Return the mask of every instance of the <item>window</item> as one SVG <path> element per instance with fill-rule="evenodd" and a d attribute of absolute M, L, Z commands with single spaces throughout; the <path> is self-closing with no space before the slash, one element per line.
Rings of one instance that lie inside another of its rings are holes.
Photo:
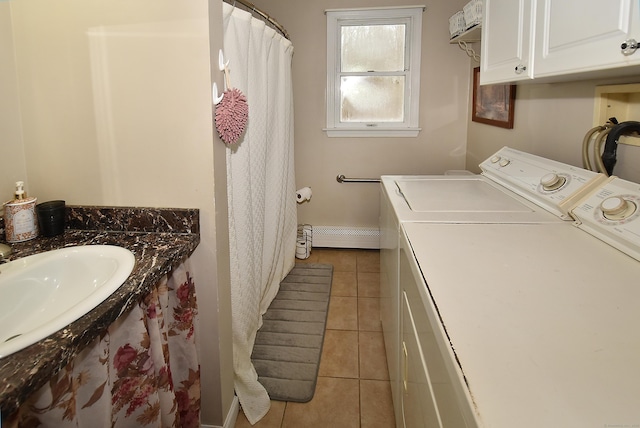
<path fill-rule="evenodd" d="M 420 74 L 421 30 L 423 6 L 365 9 L 343 9 L 327 10 L 327 126 L 326 130 L 328 137 L 363 137 L 418 136 L 418 119 Z"/>

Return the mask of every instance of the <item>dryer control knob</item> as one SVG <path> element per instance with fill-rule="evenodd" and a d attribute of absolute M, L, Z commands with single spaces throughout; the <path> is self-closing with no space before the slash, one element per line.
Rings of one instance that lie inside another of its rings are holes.
<path fill-rule="evenodd" d="M 633 213 L 633 205 L 623 198 L 619 196 L 614 196 L 606 199 L 599 205 L 605 217 L 611 219 L 623 219 L 627 217 Z M 631 210 L 630 214 L 627 212 Z"/>
<path fill-rule="evenodd" d="M 549 173 L 540 178 L 540 183 L 544 189 L 549 191 L 556 190 L 564 185 L 566 181 L 566 178 L 559 175 L 555 173 Z"/>
<path fill-rule="evenodd" d="M 499 164 L 501 167 L 505 167 L 510 164 L 510 160 L 506 158 L 504 158 L 500 160 Z"/>
<path fill-rule="evenodd" d="M 602 211 L 604 217 L 609 220 L 624 220 L 635 214 L 638 208 L 635 202 L 627 200 L 620 196 L 614 196 L 606 199 L 600 204 L 600 208 Z"/>

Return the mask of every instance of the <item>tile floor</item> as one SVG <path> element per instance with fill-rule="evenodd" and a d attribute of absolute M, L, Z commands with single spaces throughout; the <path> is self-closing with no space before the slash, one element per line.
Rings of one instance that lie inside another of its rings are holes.
<path fill-rule="evenodd" d="M 319 249 L 313 248 L 310 258 L 296 262 L 329 263 L 334 266 L 331 296 L 324 344 L 314 398 L 307 403 L 300 403 L 272 401 L 269 413 L 253 427 L 262 428 L 326 428 L 330 427 L 347 428 L 391 428 L 395 427 L 384 345 L 379 317 L 379 252 L 375 250 Z M 235 427 L 239 428 L 252 427 L 240 410 Z"/>

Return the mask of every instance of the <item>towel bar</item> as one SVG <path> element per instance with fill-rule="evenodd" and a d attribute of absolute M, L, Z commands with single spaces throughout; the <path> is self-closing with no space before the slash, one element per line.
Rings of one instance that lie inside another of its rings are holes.
<path fill-rule="evenodd" d="M 346 178 L 343 174 L 336 176 L 336 180 L 340 183 L 380 183 L 380 179 L 368 178 Z"/>

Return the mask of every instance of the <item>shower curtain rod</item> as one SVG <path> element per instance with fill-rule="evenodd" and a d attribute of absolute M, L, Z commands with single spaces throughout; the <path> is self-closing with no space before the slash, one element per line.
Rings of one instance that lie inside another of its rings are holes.
<path fill-rule="evenodd" d="M 250 2 L 246 0 L 223 0 L 234 6 L 238 3 L 240 3 L 252 12 L 254 12 L 266 21 L 275 27 L 275 29 L 281 33 L 286 39 L 290 40 L 289 34 L 281 24 L 276 20 Z"/>

